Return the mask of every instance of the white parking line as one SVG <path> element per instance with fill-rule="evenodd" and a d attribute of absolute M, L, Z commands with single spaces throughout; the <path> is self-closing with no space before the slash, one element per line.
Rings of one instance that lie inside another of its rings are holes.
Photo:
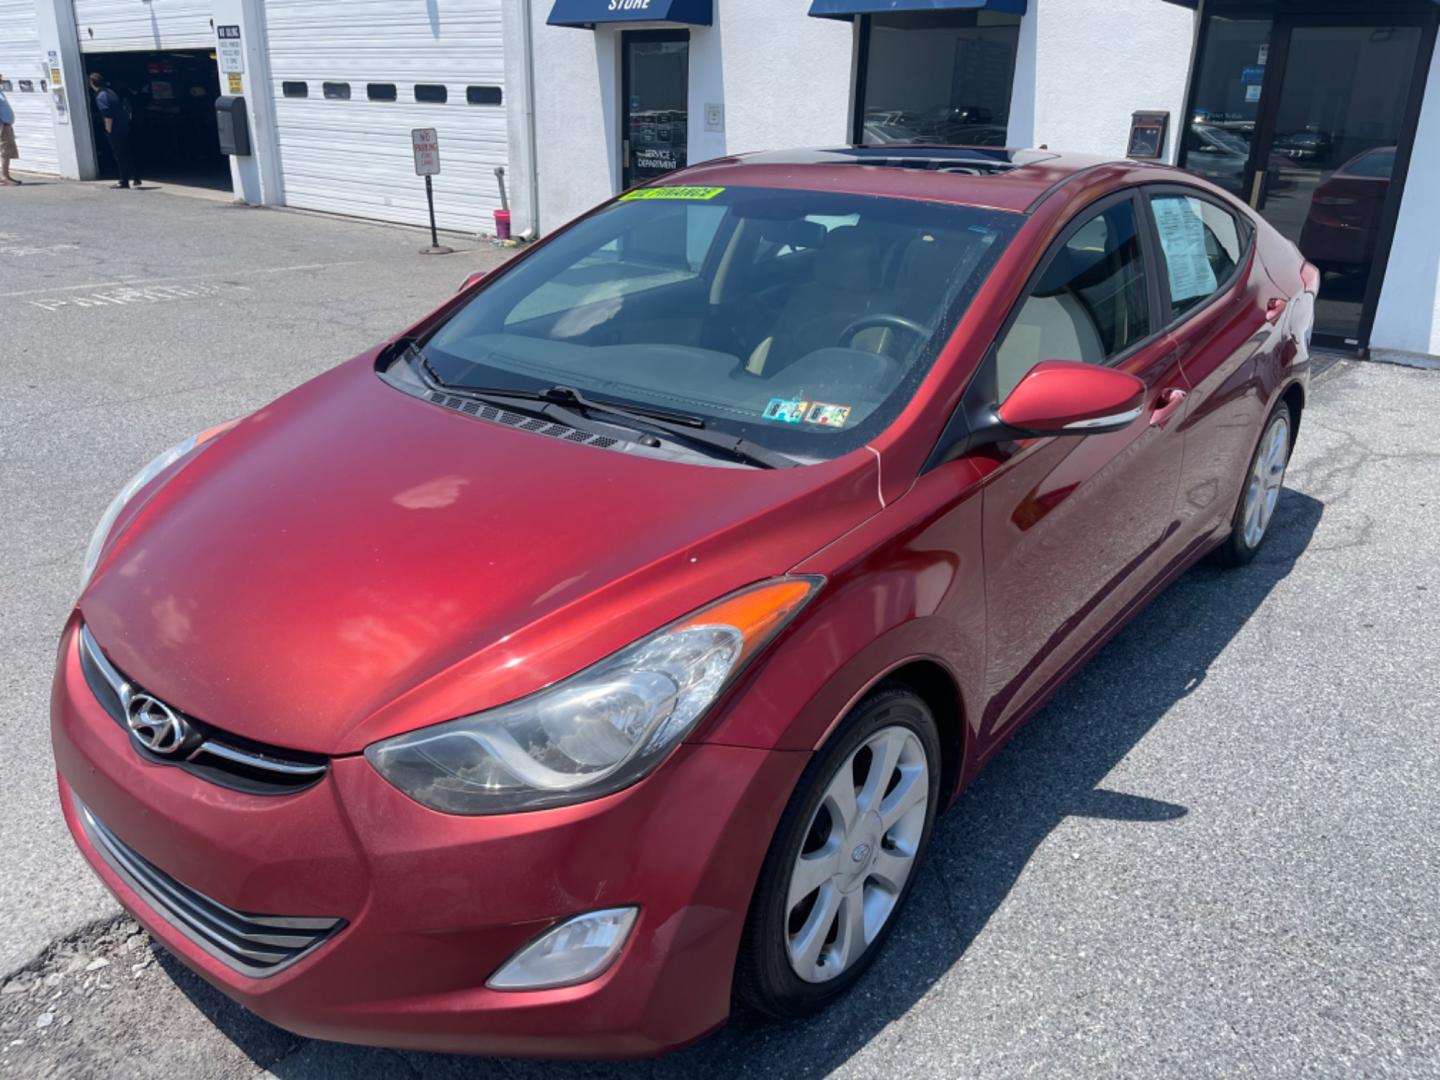
<path fill-rule="evenodd" d="M 218 277 L 229 278 L 325 269 L 359 264 L 368 261 L 356 259 L 325 263 L 239 270 L 222 274 L 194 275 L 183 277 L 165 277 L 142 280 L 127 277 L 114 280 L 67 286 L 59 286 L 0 293 L 0 300 L 55 293 L 101 289 L 121 286 L 143 288 L 171 283 L 188 283 Z"/>
<path fill-rule="evenodd" d="M 199 282 L 188 284 L 165 285 L 119 286 L 107 292 L 95 292 L 84 295 L 26 300 L 27 304 L 52 312 L 63 307 L 89 308 L 140 303 L 151 303 L 216 296 L 231 292 L 251 291 L 249 286 L 228 283 Z"/>

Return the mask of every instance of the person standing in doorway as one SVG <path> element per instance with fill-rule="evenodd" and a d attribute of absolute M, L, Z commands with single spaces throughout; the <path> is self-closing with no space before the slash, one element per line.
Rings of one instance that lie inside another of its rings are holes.
<path fill-rule="evenodd" d="M 102 120 L 119 174 L 115 188 L 140 187 L 141 180 L 136 176 L 130 138 L 131 114 L 128 102 L 109 86 L 107 81 L 99 72 L 89 74 L 89 83 L 95 94 L 94 104 Z"/>
<path fill-rule="evenodd" d="M 11 162 L 19 157 L 13 126 L 15 118 L 14 111 L 1 89 L 0 92 L 0 186 L 19 186 L 21 181 L 11 176 Z"/>

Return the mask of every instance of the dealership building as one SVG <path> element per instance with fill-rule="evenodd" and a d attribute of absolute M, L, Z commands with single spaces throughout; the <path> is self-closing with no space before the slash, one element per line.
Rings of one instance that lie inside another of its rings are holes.
<path fill-rule="evenodd" d="M 1346 349 L 1440 354 L 1440 67 L 1435 48 L 1439 0 L 616 0 L 0 0 L 0 88 L 15 111 L 22 168 L 91 180 L 114 169 L 84 81 L 98 71 L 132 103 L 136 152 L 145 178 L 226 188 L 245 200 L 413 224 L 425 221 L 425 190 L 412 157 L 412 130 L 435 128 L 442 170 L 433 183 L 440 228 L 490 233 L 504 190 L 517 234 L 539 236 L 628 186 L 713 157 L 780 147 L 941 143 L 982 147 L 1037 146 L 1157 160 L 1196 171 L 1255 207 L 1324 270 L 1316 333 L 1323 343 Z M 244 153 L 222 154 L 222 123 L 228 141 L 242 128 Z"/>

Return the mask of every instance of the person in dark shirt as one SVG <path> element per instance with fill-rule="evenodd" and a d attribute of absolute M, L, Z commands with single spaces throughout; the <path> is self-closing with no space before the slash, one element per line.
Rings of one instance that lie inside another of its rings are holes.
<path fill-rule="evenodd" d="M 103 122 L 111 150 L 119 172 L 119 178 L 114 188 L 140 187 L 141 180 L 136 175 L 130 139 L 131 115 L 129 105 L 117 92 L 110 88 L 105 78 L 99 72 L 90 74 L 89 83 L 95 94 L 95 107 Z"/>

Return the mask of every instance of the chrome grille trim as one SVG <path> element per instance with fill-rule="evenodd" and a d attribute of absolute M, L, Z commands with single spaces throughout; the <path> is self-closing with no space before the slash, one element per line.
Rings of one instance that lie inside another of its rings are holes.
<path fill-rule="evenodd" d="M 76 807 L 85 834 L 100 857 L 163 919 L 200 949 L 239 973 L 258 979 L 276 974 L 303 958 L 346 925 L 345 919 L 242 914 L 182 884 L 132 850 L 77 800 Z"/>
<path fill-rule="evenodd" d="M 300 790 L 322 779 L 328 771 L 328 764 L 283 759 L 276 756 L 246 749 L 213 734 L 206 734 L 202 741 L 184 759 L 162 762 L 183 767 L 187 764 L 221 770 L 229 766 L 236 766 L 270 778 L 268 783 L 276 787 L 276 791 L 256 792 L 263 794 L 286 794 Z M 79 642 L 84 658 L 90 662 L 114 694 L 120 715 L 111 714 L 118 724 L 125 728 L 124 714 L 131 700 L 141 689 L 131 682 L 110 662 L 86 625 L 80 625 Z"/>
<path fill-rule="evenodd" d="M 117 695 L 123 706 L 133 694 L 134 688 L 113 666 L 106 657 L 86 625 L 82 623 L 80 629 L 80 635 L 82 647 Z"/>
<path fill-rule="evenodd" d="M 209 754 L 247 767 L 271 771 L 299 778 L 320 778 L 327 770 L 326 765 L 287 762 L 242 750 L 211 738 L 203 743 L 191 756 L 192 760 L 203 754 Z"/>

